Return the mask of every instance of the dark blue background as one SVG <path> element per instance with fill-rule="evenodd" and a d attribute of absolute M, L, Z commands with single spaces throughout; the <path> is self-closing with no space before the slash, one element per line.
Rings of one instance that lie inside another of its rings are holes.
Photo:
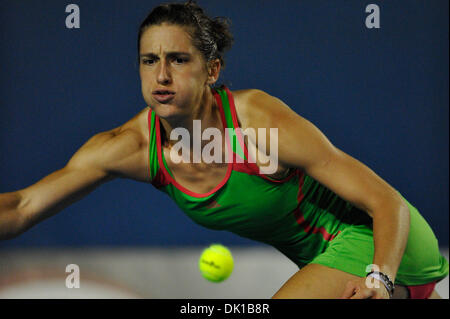
<path fill-rule="evenodd" d="M 232 89 L 259 88 L 280 98 L 300 114 L 318 126 L 336 146 L 365 163 L 399 191 L 418 209 L 433 228 L 441 244 L 448 245 L 449 214 L 448 125 L 449 98 L 448 93 L 448 1 L 254 1 L 199 1 L 212 16 L 225 16 L 231 19 L 236 43 L 227 58 L 227 66 L 220 79 Z M 0 193 L 24 188 L 63 166 L 77 149 L 92 135 L 119 126 L 144 108 L 136 63 L 136 43 L 139 24 L 158 2 L 137 0 L 74 1 L 81 9 L 81 29 L 65 28 L 65 7 L 72 2 L 58 1 L 30 1 L 0 0 Z M 126 180 L 116 180 L 99 188 L 86 198 L 13 240 L 0 243 L 0 247 L 112 245 L 193 245 L 220 242 L 230 245 L 255 243 L 228 233 L 206 230 L 193 223 L 164 195 L 148 185 Z M 381 12 L 381 29 L 365 28 L 365 7 L 371 3 L 379 4 Z"/>

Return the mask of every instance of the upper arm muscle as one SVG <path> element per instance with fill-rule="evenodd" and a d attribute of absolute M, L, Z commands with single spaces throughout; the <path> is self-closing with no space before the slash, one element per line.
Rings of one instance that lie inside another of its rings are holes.
<path fill-rule="evenodd" d="M 40 221 L 53 215 L 69 205 L 85 196 L 101 184 L 112 179 L 121 173 L 121 166 L 140 151 L 141 144 L 136 134 L 131 131 L 118 129 L 97 134 L 86 142 L 73 156 L 64 168 L 54 172 L 36 183 L 20 191 L 22 202 L 19 210 L 27 223 L 28 228 Z M 132 164 L 128 162 L 125 166 Z"/>
<path fill-rule="evenodd" d="M 290 167 L 302 168 L 306 173 L 333 191 L 341 197 L 351 202 L 358 207 L 370 213 L 386 199 L 391 199 L 398 195 L 394 189 L 364 164 L 336 148 L 316 126 L 296 113 L 280 100 L 260 91 L 255 91 L 248 100 L 247 113 L 244 117 L 248 119 L 246 124 L 253 127 L 278 128 L 278 159 L 281 164 Z M 258 115 L 249 114 L 253 112 Z"/>

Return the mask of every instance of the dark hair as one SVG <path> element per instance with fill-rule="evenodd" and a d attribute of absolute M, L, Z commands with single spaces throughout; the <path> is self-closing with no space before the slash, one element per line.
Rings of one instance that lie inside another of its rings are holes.
<path fill-rule="evenodd" d="M 226 50 L 230 49 L 233 43 L 233 37 L 229 29 L 230 24 L 228 19 L 220 17 L 212 19 L 207 16 L 202 8 L 197 5 L 194 1 L 189 1 L 185 3 L 170 3 L 160 5 L 154 8 L 140 26 L 138 37 L 138 56 L 139 54 L 142 34 L 152 25 L 160 25 L 164 23 L 188 27 L 186 30 L 192 38 L 193 45 L 202 53 L 206 61 L 219 59 L 223 68 L 225 65 L 224 54 Z"/>

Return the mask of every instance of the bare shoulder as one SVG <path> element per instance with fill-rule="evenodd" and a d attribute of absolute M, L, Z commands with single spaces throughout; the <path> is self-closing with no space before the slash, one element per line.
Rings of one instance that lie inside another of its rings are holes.
<path fill-rule="evenodd" d="M 142 138 L 148 140 L 148 115 L 150 108 L 146 107 L 118 128 L 117 129 L 119 132 L 127 130 L 130 130 L 141 135 Z"/>
<path fill-rule="evenodd" d="M 148 133 L 146 133 L 148 127 L 147 118 L 149 109 L 145 108 L 125 123 L 111 130 L 99 133 L 90 138 L 74 155 L 69 161 L 68 166 L 73 167 L 95 167 L 99 169 L 118 176 L 140 180 L 146 180 L 147 163 Z"/>
<path fill-rule="evenodd" d="M 149 140 L 148 131 L 148 119 L 149 107 L 146 107 L 130 119 L 118 127 L 113 129 L 105 134 L 115 137 L 115 141 L 117 142 L 121 140 L 126 140 L 125 142 L 138 146 L 144 145 L 148 145 Z"/>
<path fill-rule="evenodd" d="M 299 115 L 291 109 L 280 99 L 268 93 L 258 89 L 244 89 L 246 90 L 232 91 L 235 102 L 236 111 L 243 129 L 250 127 L 254 128 L 263 127 L 269 128 L 270 127 L 278 127 L 284 123 L 288 119 Z"/>
<path fill-rule="evenodd" d="M 278 134 L 278 154 L 279 162 L 288 167 L 309 167 L 314 163 L 327 161 L 331 155 L 335 153 L 336 149 L 322 132 L 312 123 L 298 114 L 282 101 L 280 99 L 260 90 L 245 90 L 234 92 L 235 101 L 237 112 L 242 124 L 242 129 L 253 128 L 257 132 L 261 128 L 271 129 L 276 127 Z M 265 135 L 266 141 L 269 143 L 268 135 Z M 256 133 L 257 139 L 260 138 Z"/>
<path fill-rule="evenodd" d="M 121 147 L 126 143 L 129 147 L 122 150 L 126 154 L 129 149 L 130 151 L 140 145 L 148 143 L 148 134 L 145 133 L 148 126 L 146 121 L 147 121 L 148 108 L 146 108 L 121 125 L 110 130 L 98 133 L 92 137 L 83 145 L 82 149 L 98 147 L 103 147 L 106 151 L 110 146 Z"/>

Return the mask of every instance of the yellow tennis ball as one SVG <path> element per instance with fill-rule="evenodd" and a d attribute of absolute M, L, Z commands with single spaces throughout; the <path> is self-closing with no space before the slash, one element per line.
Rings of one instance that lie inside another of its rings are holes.
<path fill-rule="evenodd" d="M 203 277 L 208 280 L 215 283 L 221 282 L 228 278 L 232 273 L 234 264 L 232 254 L 228 248 L 220 244 L 213 244 L 203 250 L 199 260 L 199 269 Z"/>

